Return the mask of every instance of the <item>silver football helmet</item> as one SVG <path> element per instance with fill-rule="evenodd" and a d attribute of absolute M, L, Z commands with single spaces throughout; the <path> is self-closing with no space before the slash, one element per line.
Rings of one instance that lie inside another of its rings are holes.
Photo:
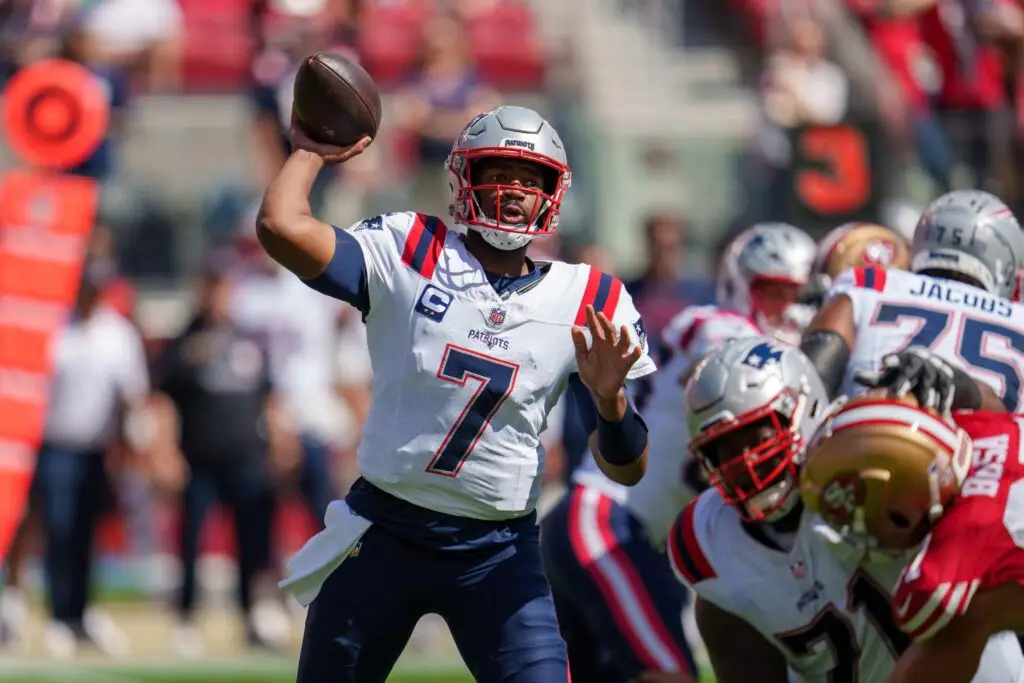
<path fill-rule="evenodd" d="M 788 513 L 799 500 L 798 473 L 807 443 L 828 407 L 828 395 L 813 365 L 799 349 L 781 344 L 768 337 L 753 337 L 734 341 L 708 354 L 699 364 L 685 388 L 685 420 L 691 437 L 690 448 L 725 501 L 737 507 L 744 518 L 753 521 L 774 521 Z"/>
<path fill-rule="evenodd" d="M 788 341 L 799 338 L 800 332 L 810 318 L 800 305 L 790 304 L 781 314 L 781 321 L 770 322 L 765 314 L 764 306 L 752 293 L 758 282 L 781 282 L 804 286 L 808 283 L 818 247 L 808 234 L 796 227 L 783 223 L 760 223 L 750 228 L 734 238 L 725 251 L 717 280 L 716 300 L 719 305 L 752 317 L 763 331 L 773 330 Z"/>
<path fill-rule="evenodd" d="M 518 250 L 536 237 L 552 233 L 557 229 L 562 199 L 571 185 L 571 175 L 564 146 L 556 130 L 534 110 L 517 106 L 503 106 L 477 116 L 462 130 L 446 162 L 451 192 L 449 212 L 457 223 L 479 232 L 490 245 L 503 250 Z M 543 167 L 545 179 L 541 188 L 514 187 L 520 192 L 538 195 L 539 200 L 531 216 L 521 224 L 510 224 L 487 216 L 480 205 L 478 191 L 484 189 L 497 191 L 499 204 L 501 191 L 514 189 L 511 185 L 475 185 L 471 174 L 474 161 L 491 157 L 515 158 L 535 163 Z"/>
<path fill-rule="evenodd" d="M 1024 265 L 1024 233 L 1008 206 L 994 195 L 980 190 L 956 190 L 943 195 L 931 203 L 925 210 L 916 227 L 912 246 L 910 270 L 916 273 L 929 270 L 944 271 L 969 277 L 990 293 L 1006 298 L 1019 299 L 1022 269 Z"/>

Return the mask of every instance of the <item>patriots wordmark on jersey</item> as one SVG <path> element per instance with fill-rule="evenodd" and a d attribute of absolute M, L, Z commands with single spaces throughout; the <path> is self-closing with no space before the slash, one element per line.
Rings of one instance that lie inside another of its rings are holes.
<path fill-rule="evenodd" d="M 972 463 L 959 495 L 938 521 L 918 553 L 901 577 L 893 600 L 898 624 L 913 638 L 924 640 L 934 637 L 955 617 L 966 614 L 976 594 L 1006 583 L 1024 583 L 1024 444 L 1021 437 L 1024 418 L 1015 415 L 976 412 L 956 414 L 956 422 L 973 440 Z"/>
<path fill-rule="evenodd" d="M 875 268 L 859 268 L 846 271 L 838 278 L 828 297 L 846 295 L 852 303 L 856 340 L 844 379 L 844 394 L 855 395 L 866 390 L 852 379 L 857 371 L 876 371 L 883 356 L 910 346 L 925 346 L 943 359 L 990 386 L 1013 413 L 1023 409 L 1021 372 L 1024 367 L 1024 305 L 1014 303 L 968 284 L 901 271 Z"/>
<path fill-rule="evenodd" d="M 574 476 L 574 481 L 601 489 L 641 519 L 652 543 L 658 546 L 664 543 L 668 530 L 679 511 L 701 488 L 699 466 L 690 454 L 688 446 L 689 436 L 681 420 L 684 410 L 684 377 L 691 366 L 709 351 L 736 339 L 761 335 L 760 330 L 751 318 L 730 310 L 708 305 L 689 307 L 675 316 L 662 331 L 658 372 L 635 382 L 633 394 L 638 410 L 643 413 L 650 436 L 647 474 L 636 486 L 626 487 L 611 481 L 602 474 L 592 458 L 586 458 Z"/>
<path fill-rule="evenodd" d="M 577 369 L 570 331 L 573 325 L 585 325 L 587 304 L 604 313 L 617 327 L 626 326 L 634 343 L 640 343 L 641 320 L 621 281 L 588 266 L 557 262 L 536 264 L 535 277 L 524 276 L 517 288 L 499 293 L 457 232 L 449 230 L 439 218 L 413 213 L 394 213 L 366 220 L 339 234 L 339 239 L 357 242 L 365 271 L 363 310 L 373 368 L 373 402 L 358 452 L 359 471 L 366 480 L 398 498 L 430 510 L 469 518 L 499 520 L 530 513 L 539 495 L 545 457 L 540 441 L 549 413 Z M 656 368 L 643 344 L 643 355 L 628 373 L 631 380 L 651 373 Z"/>

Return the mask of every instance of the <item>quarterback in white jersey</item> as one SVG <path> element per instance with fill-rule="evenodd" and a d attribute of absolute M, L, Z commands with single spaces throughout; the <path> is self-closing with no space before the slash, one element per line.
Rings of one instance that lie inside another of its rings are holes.
<path fill-rule="evenodd" d="M 451 184 L 452 229 L 435 216 L 401 212 L 370 218 L 344 231 L 312 218 L 305 198 L 319 169 L 363 150 L 366 139 L 349 149 L 329 148 L 292 129 L 296 150 L 266 194 L 259 222 L 259 237 L 269 254 L 320 292 L 350 302 L 363 313 L 374 372 L 372 405 L 358 453 L 360 477 L 345 499 L 329 506 L 326 527 L 294 557 L 284 586 L 309 607 L 297 678 L 299 682 L 383 683 L 423 614 L 442 615 L 475 679 L 485 683 L 558 683 L 568 680 L 568 666 L 550 592 L 541 567 L 535 509 L 545 464 L 540 438 L 549 412 L 574 376 L 586 386 L 595 424 L 590 442 L 605 473 L 624 484 L 636 484 L 646 471 L 647 428 L 625 395 L 624 381 L 654 372 L 641 320 L 621 282 L 588 266 L 533 262 L 525 256 L 530 240 L 554 231 L 570 174 L 562 142 L 550 124 L 531 109 L 502 107 L 473 118 L 459 137 L 446 164 Z"/>
<path fill-rule="evenodd" d="M 701 361 L 686 389 L 686 419 L 694 438 L 691 445 L 715 485 L 686 507 L 669 533 L 668 554 L 674 570 L 698 595 L 697 620 L 719 683 L 780 683 L 797 680 L 807 683 L 885 683 L 898 657 L 911 643 L 893 619 L 891 596 L 905 561 L 867 562 L 858 548 L 843 545 L 835 531 L 801 507 L 798 482 L 805 444 L 829 409 L 823 384 L 808 359 L 798 349 L 782 347 L 767 338 L 737 341 Z M 1016 683 L 1023 659 L 1013 636 L 993 639 L 976 682 Z"/>
<path fill-rule="evenodd" d="M 694 675 L 694 664 L 679 616 L 688 602 L 688 593 L 674 578 L 663 551 L 666 534 L 679 511 L 705 485 L 689 454 L 687 433 L 680 423 L 686 374 L 698 358 L 734 339 L 761 335 L 760 325 L 792 331 L 786 313 L 807 280 L 814 248 L 810 237 L 790 225 L 758 225 L 740 234 L 726 250 L 720 272 L 731 278 L 730 287 L 718 288 L 721 306 L 690 307 L 677 315 L 661 333 L 659 372 L 638 382 L 634 395 L 647 420 L 651 436 L 648 474 L 635 487 L 626 487 L 609 480 L 589 456 L 573 474 L 573 489 L 543 520 L 542 552 L 558 610 L 560 628 L 568 646 L 573 679 L 604 683 L 632 680 L 646 671 L 676 674 L 681 678 Z"/>
<path fill-rule="evenodd" d="M 855 383 L 855 374 L 876 371 L 885 355 L 911 347 L 929 350 L 957 373 L 959 387 L 973 387 L 971 376 L 987 385 L 1011 412 L 1021 411 L 1022 371 L 1024 367 L 1024 309 L 1011 301 L 1019 295 L 1021 270 L 1024 265 L 1024 233 L 1007 206 L 991 194 L 974 190 L 958 190 L 942 196 L 926 209 L 916 231 L 911 253 L 910 272 L 872 268 L 857 268 L 843 273 L 836 281 L 826 303 L 809 328 L 801 345 L 819 370 L 830 392 L 854 394 L 864 390 Z M 987 392 L 957 392 L 966 403 L 959 408 L 979 408 L 991 395 Z"/>

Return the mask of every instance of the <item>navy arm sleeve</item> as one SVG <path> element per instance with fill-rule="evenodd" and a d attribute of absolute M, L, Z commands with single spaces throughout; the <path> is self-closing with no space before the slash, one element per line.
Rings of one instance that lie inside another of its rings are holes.
<path fill-rule="evenodd" d="M 347 231 L 335 227 L 336 239 L 336 247 L 334 255 L 330 263 L 321 275 L 313 279 L 305 281 L 308 286 L 323 294 L 346 302 L 360 310 L 364 317 L 369 314 L 370 306 L 366 264 L 362 249 L 355 237 Z"/>
<path fill-rule="evenodd" d="M 588 434 L 597 433 L 598 447 L 604 460 L 614 465 L 624 466 L 636 462 L 645 452 L 648 442 L 648 429 L 642 417 L 634 411 L 631 400 L 627 399 L 627 410 L 621 421 L 610 422 L 602 418 L 596 409 L 596 405 L 590 392 L 575 372 L 570 377 L 569 389 L 572 393 L 585 428 Z"/>
<path fill-rule="evenodd" d="M 579 421 L 582 426 L 587 437 L 595 431 L 598 425 L 596 404 L 590 391 L 582 381 L 577 373 L 571 373 L 569 380 L 568 390 L 571 394 L 577 410 Z"/>

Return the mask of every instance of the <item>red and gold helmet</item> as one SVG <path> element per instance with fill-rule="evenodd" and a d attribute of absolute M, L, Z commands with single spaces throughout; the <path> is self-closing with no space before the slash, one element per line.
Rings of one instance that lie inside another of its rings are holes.
<path fill-rule="evenodd" d="M 854 222 L 842 225 L 831 231 L 819 244 L 814 266 L 814 274 L 824 275 L 833 280 L 843 271 L 852 268 L 871 266 L 886 268 L 907 269 L 910 263 L 910 246 L 901 235 L 880 225 Z"/>
<path fill-rule="evenodd" d="M 958 493 L 970 465 L 971 441 L 964 431 L 931 411 L 921 410 L 913 398 L 894 399 L 868 394 L 847 401 L 822 422 L 810 442 L 801 476 L 801 493 L 805 505 L 845 538 L 870 548 L 897 550 L 912 548 L 921 542 L 935 522 Z"/>

